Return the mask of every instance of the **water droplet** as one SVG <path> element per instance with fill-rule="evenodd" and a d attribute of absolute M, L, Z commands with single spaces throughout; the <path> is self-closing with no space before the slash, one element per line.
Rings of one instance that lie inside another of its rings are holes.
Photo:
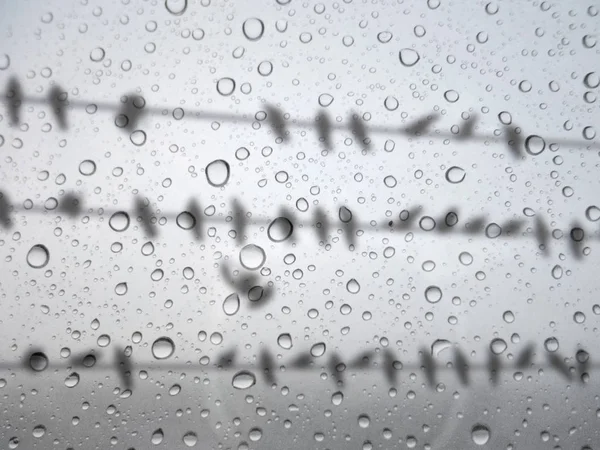
<path fill-rule="evenodd" d="M 589 72 L 591 73 L 586 74 L 584 78 L 584 83 L 587 88 L 592 89 L 598 88 L 600 85 L 600 76 L 598 73 L 594 72 Z"/>
<path fill-rule="evenodd" d="M 128 286 L 126 282 L 119 282 L 115 287 L 115 293 L 120 296 L 124 295 L 126 294 L 128 290 Z"/>
<path fill-rule="evenodd" d="M 187 5 L 187 0 L 165 0 L 165 7 L 169 13 L 173 14 L 174 15 L 181 15 L 186 11 Z"/>
<path fill-rule="evenodd" d="M 425 291 L 425 297 L 427 301 L 431 303 L 435 303 L 439 302 L 442 298 L 442 292 L 440 288 L 436 286 L 432 285 L 432 286 L 427 287 Z"/>
<path fill-rule="evenodd" d="M 152 444 L 156 445 L 160 444 L 163 440 L 164 438 L 164 434 L 163 430 L 159 428 L 160 429 L 155 430 L 152 435 L 151 438 L 151 442 Z"/>
<path fill-rule="evenodd" d="M 420 219 L 419 223 L 419 227 L 424 231 L 431 231 L 436 228 L 436 223 L 434 219 L 429 216 L 425 216 Z"/>
<path fill-rule="evenodd" d="M 244 268 L 250 270 L 254 270 L 258 269 L 263 266 L 266 260 L 266 256 L 265 252 L 262 247 L 252 244 L 250 244 L 245 246 L 240 250 L 239 257 L 240 262 Z"/>
<path fill-rule="evenodd" d="M 395 111 L 399 106 L 399 101 L 393 96 L 387 96 L 384 101 L 384 104 L 385 108 L 389 111 Z"/>
<path fill-rule="evenodd" d="M 488 427 L 484 425 L 480 424 L 476 424 L 471 431 L 471 435 L 472 439 L 475 444 L 480 446 L 485 445 L 489 441 L 490 437 L 490 431 Z"/>
<path fill-rule="evenodd" d="M 66 378 L 64 382 L 65 386 L 69 388 L 73 388 L 79 384 L 80 378 L 78 374 L 79 373 L 73 372 Z"/>
<path fill-rule="evenodd" d="M 486 227 L 485 232 L 486 236 L 491 239 L 497 238 L 497 237 L 501 235 L 502 231 L 502 229 L 499 225 L 495 223 L 491 223 Z"/>
<path fill-rule="evenodd" d="M 456 166 L 454 166 L 449 168 L 446 172 L 445 177 L 448 182 L 453 184 L 457 184 L 462 182 L 465 179 L 466 173 L 463 168 Z"/>
<path fill-rule="evenodd" d="M 120 211 L 115 213 L 110 217 L 109 221 L 109 225 L 112 230 L 117 232 L 121 232 L 125 231 L 129 227 L 130 221 L 129 215 L 125 211 Z"/>
<path fill-rule="evenodd" d="M 217 332 L 213 332 L 210 337 L 210 342 L 214 345 L 218 345 L 222 343 L 223 339 L 223 337 L 221 333 Z"/>
<path fill-rule="evenodd" d="M 396 178 L 390 175 L 389 175 L 384 178 L 384 183 L 386 187 L 391 188 L 395 187 L 397 185 L 397 181 Z"/>
<path fill-rule="evenodd" d="M 561 266 L 559 265 L 555 265 L 552 269 L 551 273 L 553 278 L 558 280 L 558 279 L 562 278 L 563 272 L 563 270 Z"/>
<path fill-rule="evenodd" d="M 48 249 L 44 245 L 40 244 L 37 244 L 31 247 L 26 257 L 26 260 L 29 266 L 36 269 L 43 268 L 48 264 L 50 256 Z"/>
<path fill-rule="evenodd" d="M 141 251 L 141 253 L 145 256 L 149 256 L 153 254 L 155 249 L 154 246 L 152 242 L 147 242 L 142 246 Z"/>
<path fill-rule="evenodd" d="M 535 135 L 530 135 L 532 136 L 527 137 L 525 141 L 525 148 L 528 153 L 534 156 L 538 155 L 544 151 L 546 145 L 544 139 L 539 136 Z"/>
<path fill-rule="evenodd" d="M 206 166 L 205 171 L 207 180 L 210 185 L 215 187 L 219 187 L 223 186 L 228 182 L 230 175 L 230 165 L 225 161 L 220 159 L 211 162 Z"/>
<path fill-rule="evenodd" d="M 228 96 L 232 94 L 234 92 L 236 85 L 235 81 L 232 78 L 226 77 L 219 79 L 217 83 L 217 90 L 220 95 L 224 96 Z"/>
<path fill-rule="evenodd" d="M 254 374 L 248 371 L 244 370 L 240 371 L 233 376 L 232 383 L 233 387 L 241 390 L 250 388 L 256 384 L 256 378 Z"/>
<path fill-rule="evenodd" d="M 5 54 L 0 54 L 0 70 L 5 70 L 9 68 L 10 67 L 10 63 L 11 61 L 9 55 Z"/>
<path fill-rule="evenodd" d="M 579 311 L 578 311 L 574 313 L 573 318 L 573 319 L 576 323 L 581 324 L 585 322 L 586 318 L 585 314 L 583 312 Z"/>
<path fill-rule="evenodd" d="M 48 358 L 44 353 L 40 352 L 36 352 L 31 354 L 29 360 L 29 364 L 32 370 L 37 371 L 35 372 L 40 372 L 46 369 L 48 365 Z"/>
<path fill-rule="evenodd" d="M 291 335 L 288 333 L 282 333 L 284 334 L 280 334 L 277 340 L 278 345 L 282 348 L 287 350 L 291 349 L 293 345 Z"/>
<path fill-rule="evenodd" d="M 360 285 L 356 279 L 352 278 L 347 283 L 346 287 L 347 291 L 353 294 L 357 294 L 360 290 Z"/>
<path fill-rule="evenodd" d="M 439 355 L 442 351 L 447 349 L 451 347 L 451 343 L 447 340 L 443 339 L 438 339 L 432 344 L 431 348 L 431 352 L 432 356 L 439 356 Z"/>
<path fill-rule="evenodd" d="M 137 146 L 142 146 L 146 141 L 146 133 L 142 130 L 134 130 L 130 135 L 130 139 L 133 144 Z"/>
<path fill-rule="evenodd" d="M 256 18 L 250 18 L 245 21 L 242 28 L 245 36 L 248 40 L 252 41 L 256 41 L 260 39 L 263 35 L 264 31 L 264 24 L 260 19 Z"/>
<path fill-rule="evenodd" d="M 352 219 L 353 216 L 351 211 L 347 208 L 343 206 L 339 208 L 339 212 L 338 213 L 340 221 L 344 223 L 349 223 Z"/>
<path fill-rule="evenodd" d="M 226 315 L 235 315 L 239 311 L 240 305 L 240 301 L 239 297 L 237 293 L 233 293 L 226 297 L 223 303 L 222 308 Z"/>
<path fill-rule="evenodd" d="M 506 350 L 507 346 L 506 342 L 502 339 L 498 338 L 496 338 L 491 341 L 490 346 L 490 350 L 491 350 L 493 354 L 499 355 L 503 353 Z"/>
<path fill-rule="evenodd" d="M 508 310 L 503 313 L 503 320 L 507 323 L 513 323 L 515 319 L 515 317 L 512 311 Z"/>
<path fill-rule="evenodd" d="M 360 428 L 368 428 L 370 424 L 370 420 L 369 416 L 365 415 L 366 414 L 361 414 L 358 418 L 358 424 Z"/>
<path fill-rule="evenodd" d="M 180 228 L 185 230 L 189 230 L 195 227 L 196 225 L 196 220 L 194 216 L 189 212 L 185 211 L 181 213 L 176 217 L 176 223 Z"/>
<path fill-rule="evenodd" d="M 90 53 L 90 59 L 95 62 L 99 62 L 103 60 L 105 56 L 105 51 L 102 47 L 98 47 L 93 49 Z"/>
<path fill-rule="evenodd" d="M 173 355 L 175 348 L 175 344 L 170 338 L 166 337 L 163 337 L 156 339 L 152 345 L 152 352 L 153 356 L 157 359 L 166 359 Z"/>
<path fill-rule="evenodd" d="M 384 44 L 389 42 L 392 39 L 393 35 L 391 32 L 387 31 L 383 31 L 383 32 L 378 33 L 377 37 L 378 41 Z"/>
<path fill-rule="evenodd" d="M 183 437 L 183 440 L 184 444 L 188 447 L 192 447 L 196 445 L 198 441 L 198 438 L 196 433 L 189 431 L 191 432 L 187 432 Z"/>
<path fill-rule="evenodd" d="M 319 105 L 323 107 L 327 107 L 332 104 L 333 100 L 334 102 L 334 97 L 327 93 L 326 93 L 319 95 L 318 101 Z"/>
<path fill-rule="evenodd" d="M 310 354 L 314 357 L 319 357 L 325 354 L 326 348 L 326 344 L 322 342 L 313 345 L 310 350 Z"/>
<path fill-rule="evenodd" d="M 420 55 L 414 50 L 409 48 L 405 48 L 399 51 L 399 56 L 400 62 L 407 67 L 411 67 L 415 65 L 420 59 Z"/>
<path fill-rule="evenodd" d="M 553 353 L 551 352 L 556 352 L 559 348 L 559 343 L 558 339 L 554 337 L 549 337 L 551 338 L 546 339 L 544 343 L 544 346 L 547 351 Z"/>
<path fill-rule="evenodd" d="M 273 64 L 269 61 L 263 61 L 258 65 L 257 69 L 258 73 L 262 76 L 268 76 L 272 73 L 273 69 Z"/>
<path fill-rule="evenodd" d="M 32 433 L 35 438 L 40 438 L 44 436 L 46 432 L 46 427 L 43 425 L 38 425 L 33 428 L 33 432 Z"/>
<path fill-rule="evenodd" d="M 453 90 L 449 90 L 444 93 L 444 98 L 450 103 L 454 103 L 458 101 L 459 99 L 459 95 L 457 91 Z"/>
<path fill-rule="evenodd" d="M 293 225 L 290 220 L 284 217 L 279 217 L 274 220 L 271 223 L 268 227 L 267 232 L 269 239 L 274 242 L 282 242 L 288 239 L 292 235 L 293 231 Z"/>
<path fill-rule="evenodd" d="M 85 160 L 80 163 L 79 167 L 79 171 L 82 175 L 86 176 L 90 176 L 94 174 L 96 170 L 96 165 L 94 161 L 90 160 Z"/>
<path fill-rule="evenodd" d="M 338 406 L 342 404 L 344 397 L 342 392 L 338 391 L 334 393 L 333 392 L 331 399 L 332 404 L 336 406 Z"/>

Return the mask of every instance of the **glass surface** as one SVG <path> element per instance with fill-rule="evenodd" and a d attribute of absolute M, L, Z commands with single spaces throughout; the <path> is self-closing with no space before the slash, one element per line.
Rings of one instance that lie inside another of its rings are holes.
<path fill-rule="evenodd" d="M 113 0 L 0 0 L 0 303 L 0 449 L 478 449 L 600 449 L 600 398 L 596 362 L 600 317 L 598 293 L 600 109 L 600 5 L 590 1 L 485 1 Z"/>

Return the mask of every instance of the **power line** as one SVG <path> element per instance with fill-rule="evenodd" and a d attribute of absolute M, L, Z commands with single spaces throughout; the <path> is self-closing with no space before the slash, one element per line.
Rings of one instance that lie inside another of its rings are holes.
<path fill-rule="evenodd" d="M 394 127 L 371 124 L 356 112 L 350 112 L 347 122 L 343 123 L 334 122 L 324 109 L 312 120 L 298 118 L 292 119 L 279 108 L 267 103 L 265 110 L 252 114 L 235 114 L 169 106 L 148 106 L 145 99 L 136 93 L 129 93 L 122 96 L 118 102 L 111 102 L 80 99 L 70 99 L 66 90 L 56 85 L 51 88 L 46 97 L 25 96 L 19 81 L 13 76 L 9 81 L 5 93 L 5 99 L 11 124 L 16 125 L 21 123 L 22 106 L 26 104 L 50 106 L 56 121 L 61 129 L 68 129 L 68 112 L 75 110 L 85 110 L 89 108 L 109 111 L 115 114 L 115 125 L 129 131 L 135 130 L 141 118 L 148 114 L 163 114 L 170 111 L 175 120 L 192 119 L 203 121 L 212 120 L 227 122 L 251 124 L 266 121 L 275 135 L 285 141 L 289 139 L 291 128 L 315 129 L 319 140 L 323 143 L 325 150 L 332 150 L 332 132 L 337 131 L 351 132 L 363 147 L 370 148 L 370 134 L 382 134 L 397 135 L 407 138 L 421 137 L 431 139 L 454 139 L 460 141 L 501 142 L 514 157 L 521 158 L 524 150 L 535 156 L 552 144 L 593 149 L 600 148 L 600 144 L 595 141 L 557 137 L 541 137 L 534 135 L 525 136 L 520 128 L 514 124 L 502 124 L 502 130 L 492 134 L 474 133 L 476 115 L 473 115 L 454 131 L 449 132 L 431 129 L 440 117 L 437 113 L 423 115 L 406 125 Z M 535 139 L 536 145 L 535 150 L 529 150 L 528 141 L 531 137 Z"/>

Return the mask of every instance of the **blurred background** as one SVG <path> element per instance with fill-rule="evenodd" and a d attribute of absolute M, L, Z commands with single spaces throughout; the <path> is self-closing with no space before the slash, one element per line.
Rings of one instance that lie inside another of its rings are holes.
<path fill-rule="evenodd" d="M 405 449 L 600 449 L 600 399 L 596 361 L 600 308 L 598 294 L 599 205 L 599 3 L 591 1 L 410 1 L 186 0 L 142 1 L 0 0 L 0 303 L 0 448 L 19 449 Z"/>

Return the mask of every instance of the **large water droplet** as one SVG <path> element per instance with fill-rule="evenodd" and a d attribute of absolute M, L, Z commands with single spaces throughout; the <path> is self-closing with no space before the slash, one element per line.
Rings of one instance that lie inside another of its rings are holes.
<path fill-rule="evenodd" d="M 436 303 L 440 301 L 442 297 L 442 292 L 440 288 L 432 285 L 432 286 L 427 287 L 425 291 L 425 297 L 428 302 L 432 303 Z"/>
<path fill-rule="evenodd" d="M 165 6 L 168 12 L 174 15 L 181 15 L 186 11 L 187 7 L 187 0 L 165 0 Z"/>
<path fill-rule="evenodd" d="M 313 345 L 310 350 L 310 354 L 314 357 L 318 357 L 323 356 L 326 350 L 326 344 L 322 342 Z"/>
<path fill-rule="evenodd" d="M 223 96 L 227 96 L 231 95 L 234 91 L 236 86 L 235 81 L 231 78 L 225 77 L 218 80 L 217 85 L 217 90 L 219 94 Z"/>
<path fill-rule="evenodd" d="M 187 432 L 183 437 L 183 440 L 184 444 L 188 447 L 192 447 L 196 445 L 198 441 L 197 433 L 189 431 L 191 432 Z"/>
<path fill-rule="evenodd" d="M 530 135 L 532 136 L 527 137 L 525 141 L 525 148 L 528 153 L 535 156 L 538 155 L 544 151 L 546 145 L 544 139 L 539 136 L 535 135 Z"/>
<path fill-rule="evenodd" d="M 152 352 L 153 356 L 157 359 L 166 359 L 173 355 L 175 348 L 175 344 L 170 338 L 166 337 L 163 337 L 156 339 L 152 345 Z"/>
<path fill-rule="evenodd" d="M 263 266 L 266 260 L 266 255 L 262 247 L 252 244 L 250 244 L 243 247 L 240 251 L 239 258 L 241 263 L 243 267 L 249 270 L 255 270 Z"/>
<path fill-rule="evenodd" d="M 489 441 L 490 437 L 490 431 L 488 427 L 484 425 L 480 424 L 476 424 L 471 431 L 471 435 L 472 439 L 475 444 L 480 446 L 485 445 Z"/>
<path fill-rule="evenodd" d="M 163 430 L 159 428 L 160 429 L 155 430 L 152 435 L 151 438 L 151 442 L 152 444 L 156 445 L 160 444 L 163 440 L 164 438 L 164 434 Z"/>
<path fill-rule="evenodd" d="M 348 292 L 352 293 L 353 294 L 357 294 L 360 290 L 360 285 L 356 279 L 352 278 L 347 283 L 346 287 Z"/>
<path fill-rule="evenodd" d="M 130 135 L 130 139 L 133 144 L 137 146 L 142 146 L 146 141 L 146 137 L 147 139 L 146 133 L 142 130 L 134 130 Z"/>
<path fill-rule="evenodd" d="M 587 208 L 585 213 L 586 217 L 589 221 L 596 222 L 596 221 L 600 220 L 600 208 L 594 205 L 592 205 Z"/>
<path fill-rule="evenodd" d="M 293 345 L 291 335 L 288 333 L 282 333 L 284 334 L 280 334 L 277 340 L 278 345 L 282 348 L 287 350 L 291 349 Z"/>
<path fill-rule="evenodd" d="M 561 266 L 559 265 L 555 265 L 552 269 L 551 273 L 553 278 L 558 280 L 558 279 L 562 278 L 563 272 L 563 270 Z"/>
<path fill-rule="evenodd" d="M 64 383 L 66 387 L 70 388 L 74 388 L 79 383 L 80 379 L 80 378 L 78 374 L 79 373 L 73 372 L 66 378 Z"/>
<path fill-rule="evenodd" d="M 544 346 L 547 351 L 551 353 L 556 352 L 559 348 L 559 343 L 558 339 L 554 337 L 549 337 L 551 338 L 546 339 L 544 343 Z"/>
<path fill-rule="evenodd" d="M 432 344 L 431 349 L 431 351 L 432 355 L 437 357 L 442 351 L 446 349 L 451 347 L 451 343 L 447 340 L 443 339 L 438 339 Z"/>
<path fill-rule="evenodd" d="M 419 54 L 414 50 L 409 48 L 405 48 L 399 51 L 399 56 L 400 62 L 407 67 L 411 67 L 415 65 L 420 59 Z"/>
<path fill-rule="evenodd" d="M 129 227 L 130 221 L 129 215 L 125 211 L 120 211 L 113 214 L 109 220 L 109 225 L 111 229 L 117 232 L 121 232 L 125 231 Z"/>
<path fill-rule="evenodd" d="M 342 392 L 338 391 L 333 394 L 332 393 L 331 401 L 333 405 L 338 406 L 342 404 L 344 397 Z"/>
<path fill-rule="evenodd" d="M 243 370 L 237 373 L 233 376 L 232 383 L 233 387 L 240 390 L 247 389 L 251 387 L 256 384 L 256 378 L 254 374 L 248 371 Z"/>
<path fill-rule="evenodd" d="M 48 358 L 44 353 L 40 352 L 36 352 L 30 355 L 29 364 L 32 370 L 38 372 L 42 371 L 46 369 L 48 365 Z"/>
<path fill-rule="evenodd" d="M 50 256 L 48 249 L 44 245 L 40 244 L 35 244 L 37 245 L 32 246 L 27 255 L 26 260 L 29 266 L 36 269 L 45 267 L 48 264 Z"/>
<path fill-rule="evenodd" d="M 288 239 L 292 235 L 293 231 L 293 225 L 290 220 L 284 217 L 279 217 L 272 221 L 268 228 L 267 232 L 269 239 L 275 242 L 282 242 Z"/>
<path fill-rule="evenodd" d="M 224 311 L 226 315 L 235 315 L 239 311 L 240 305 L 240 301 L 239 297 L 237 293 L 233 293 L 226 297 L 224 301 L 222 306 Z"/>
<path fill-rule="evenodd" d="M 223 186 L 228 182 L 230 175 L 230 168 L 229 164 L 225 161 L 220 159 L 212 162 L 207 165 L 205 171 L 208 183 L 215 187 L 219 187 Z"/>
<path fill-rule="evenodd" d="M 176 224 L 181 228 L 185 230 L 189 230 L 195 227 L 196 223 L 196 220 L 193 214 L 189 212 L 185 211 L 181 213 L 176 217 Z"/>
<path fill-rule="evenodd" d="M 502 339 L 500 338 L 496 338 L 491 341 L 490 346 L 490 350 L 491 350 L 493 354 L 499 355 L 503 353 L 506 350 L 507 346 L 506 342 Z"/>
<path fill-rule="evenodd" d="M 243 32 L 246 38 L 251 41 L 256 41 L 260 39 L 263 35 L 264 31 L 264 24 L 260 19 L 256 18 L 251 18 L 246 20 L 243 24 Z"/>
<path fill-rule="evenodd" d="M 457 184 L 462 182 L 465 179 L 466 173 L 463 168 L 456 166 L 454 166 L 449 168 L 446 172 L 445 177 L 448 182 L 453 184 Z"/>
<path fill-rule="evenodd" d="M 46 432 L 46 427 L 43 425 L 38 425 L 33 428 L 33 432 L 32 433 L 35 438 L 40 438 L 44 436 Z"/>

